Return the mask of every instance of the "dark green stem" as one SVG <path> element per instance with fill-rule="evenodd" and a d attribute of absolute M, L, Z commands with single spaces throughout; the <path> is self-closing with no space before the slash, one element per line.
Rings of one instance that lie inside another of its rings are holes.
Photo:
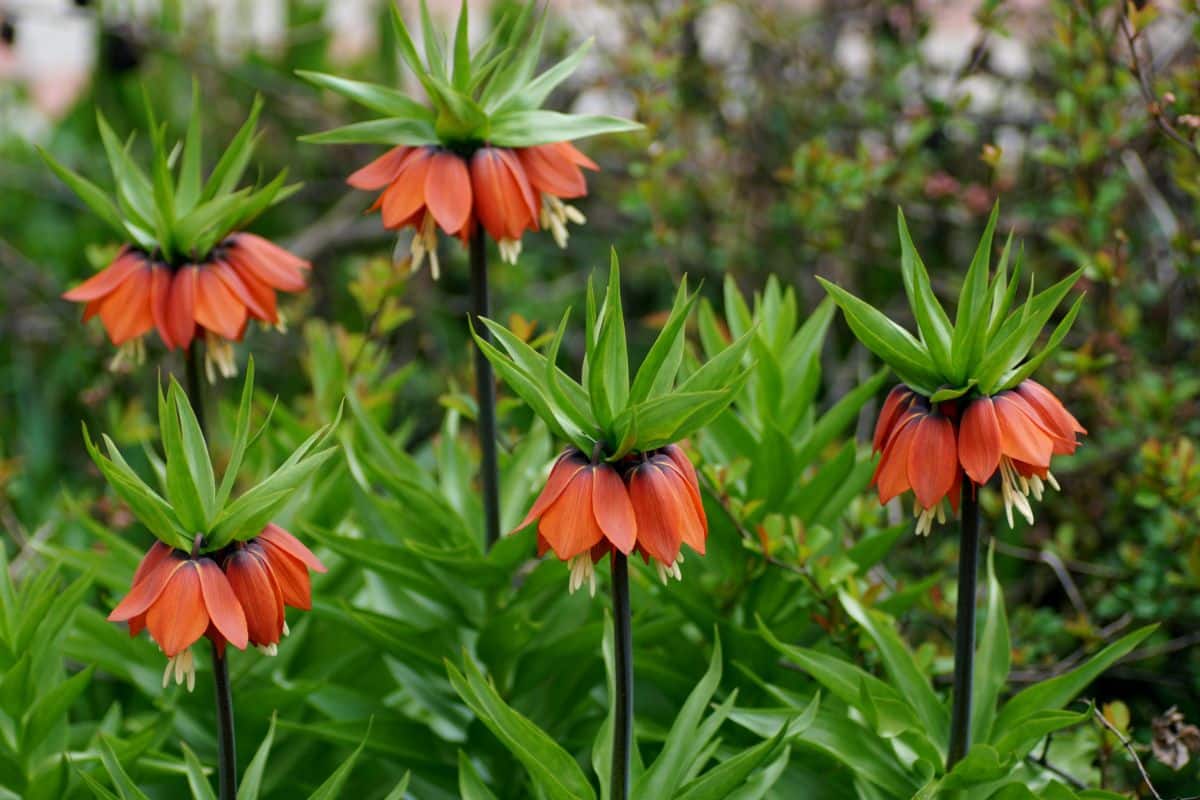
<path fill-rule="evenodd" d="M 237 795 L 237 771 L 233 706 L 227 659 L 214 642 L 212 648 L 212 661 L 218 729 L 218 783 L 220 800 L 235 800 Z M 186 384 L 187 394 L 202 431 L 207 431 L 204 405 L 204 385 L 201 374 L 199 343 L 194 341 L 188 348 L 186 356 Z"/>
<path fill-rule="evenodd" d="M 495 405 L 496 399 L 494 379 L 491 364 L 481 349 L 475 347 L 475 370 L 478 407 L 478 426 L 482 457 L 482 482 L 486 545 L 489 549 L 499 539 L 500 527 Z M 486 231 L 480 225 L 470 239 L 470 260 L 472 312 L 475 331 L 483 340 L 491 342 L 491 334 L 480 319 L 491 316 L 487 270 Z"/>
<path fill-rule="evenodd" d="M 957 599 L 954 672 L 951 732 L 947 762 L 947 771 L 965 756 L 970 748 L 976 624 L 976 602 L 979 554 L 979 511 L 976 485 L 964 474 L 962 483 L 961 510 L 961 528 Z"/>
<path fill-rule="evenodd" d="M 627 556 L 614 550 L 612 557 L 612 590 L 615 625 L 614 661 L 615 687 L 615 709 L 613 725 L 611 780 L 611 800 L 627 800 L 630 795 L 630 766 L 633 714 L 633 680 L 632 635 Z"/>
<path fill-rule="evenodd" d="M 212 662 L 218 725 L 218 780 L 220 800 L 235 800 L 237 796 L 237 771 L 233 706 L 227 659 L 214 642 L 212 646 Z"/>

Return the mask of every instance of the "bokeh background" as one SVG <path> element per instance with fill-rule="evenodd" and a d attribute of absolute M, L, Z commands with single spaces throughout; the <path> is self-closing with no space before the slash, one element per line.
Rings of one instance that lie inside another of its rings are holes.
<path fill-rule="evenodd" d="M 645 132 L 581 145 L 603 167 L 580 206 L 589 219 L 562 252 L 545 236 L 528 237 L 520 265 L 493 267 L 494 303 L 502 320 L 537 336 L 582 298 L 587 274 L 606 265 L 610 244 L 620 252 L 634 338 L 644 348 L 685 273 L 717 307 L 726 275 L 747 292 L 760 291 L 771 273 L 796 292 L 802 315 L 823 297 L 814 275 L 831 278 L 900 319 L 905 316 L 894 211 L 901 205 L 940 295 L 952 299 L 994 201 L 1041 287 L 1083 266 L 1087 298 L 1074 331 L 1043 376 L 1091 432 L 1032 527 L 997 528 L 997 559 L 1013 624 L 1015 684 L 1045 679 L 1122 632 L 1155 620 L 1163 626 L 1152 641 L 1109 672 L 1093 695 L 1126 704 L 1134 733 L 1149 742 L 1151 721 L 1172 706 L 1200 721 L 1200 11 L 1195 2 L 1135 2 L 1139 33 L 1131 43 L 1120 3 L 1090 0 L 856 2 L 673 0 L 551 0 L 550 51 L 562 53 L 589 35 L 597 41 L 581 70 L 556 93 L 550 107 L 630 115 L 646 125 Z M 103 566 L 110 550 L 93 536 L 97 524 L 141 544 L 149 540 L 107 494 L 81 443 L 79 420 L 134 449 L 153 435 L 153 386 L 145 371 L 108 370 L 113 352 L 98 324 L 84 325 L 60 293 L 102 265 L 113 244 L 107 230 L 43 167 L 37 146 L 105 186 L 108 179 L 94 119 L 100 108 L 120 133 L 143 125 L 143 95 L 179 130 L 185 125 L 193 76 L 202 89 L 209 160 L 238 127 L 257 93 L 266 100 L 256 161 L 265 176 L 285 167 L 305 188 L 256 226 L 315 263 L 312 291 L 288 303 L 288 333 L 253 331 L 248 338 L 263 389 L 280 396 L 283 418 L 298 431 L 329 407 L 317 352 L 399 379 L 374 382 L 381 416 L 417 452 L 443 441 L 447 410 L 471 413 L 465 256 L 456 242 L 444 243 L 441 281 L 394 264 L 409 248 L 363 212 L 371 199 L 344 186 L 344 176 L 378 153 L 375 148 L 301 145 L 296 136 L 360 119 L 350 105 L 295 78 L 295 69 L 331 71 L 380 82 L 405 83 L 380 0 L 125 0 L 0 0 L 0 529 L 18 580 L 71 552 L 65 575 Z M 955 557 L 952 535 L 901 539 L 878 580 L 889 586 L 920 586 L 901 620 L 906 633 L 946 675 L 947 572 Z M 878 368 L 837 320 L 825 342 L 818 405 L 827 407 Z M 297 744 L 290 757 L 298 770 L 318 773 L 358 738 L 346 733 L 326 760 Z M 1200 786 L 1195 761 L 1178 772 L 1156 764 L 1159 790 Z M 861 525 L 901 521 L 901 510 L 864 501 L 852 511 Z M 76 720 L 98 719 L 123 688 L 102 684 Z M 340 702 L 360 702 L 335 692 L 295 719 L 316 726 Z M 471 1 L 478 37 L 506 4 Z M 93 642 L 72 633 L 67 666 L 83 662 Z M 378 775 L 410 755 L 372 751 Z M 430 0 L 435 16 L 450 25 L 459 4 Z M 359 580 L 345 579 L 325 593 L 366 591 Z M 123 701 L 146 712 L 158 702 L 148 694 Z M 273 694 L 263 690 L 257 724 L 269 717 Z M 179 365 L 152 345 L 149 364 Z M 97 588 L 92 605 L 105 609 L 114 592 Z M 861 441 L 872 423 L 869 404 L 857 426 Z M 568 359 L 579 359 L 583 342 L 567 339 Z"/>

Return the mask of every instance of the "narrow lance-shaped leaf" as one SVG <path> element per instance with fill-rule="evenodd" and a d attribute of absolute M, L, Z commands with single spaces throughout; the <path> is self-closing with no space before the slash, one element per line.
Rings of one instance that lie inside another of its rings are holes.
<path fill-rule="evenodd" d="M 960 291 L 952 339 L 952 359 L 955 379 L 961 382 L 970 373 L 971 368 L 982 354 L 985 342 L 988 319 L 988 272 L 994 232 L 999 212 L 998 200 L 994 205 L 986 227 L 977 247 Z"/>
<path fill-rule="evenodd" d="M 378 84 L 356 81 L 329 74 L 305 70 L 297 70 L 296 75 L 317 86 L 332 91 L 364 107 L 390 117 L 412 120 L 433 121 L 433 112 L 426 106 L 399 90 Z"/>
<path fill-rule="evenodd" d="M 928 352 L 923 344 L 881 312 L 827 280 L 817 277 L 820 283 L 833 298 L 842 310 L 848 324 L 855 335 L 869 350 L 890 366 L 905 383 L 918 392 L 929 396 L 941 382 L 939 375 L 930 369 Z"/>
<path fill-rule="evenodd" d="M 909 299 L 922 339 L 939 371 L 947 378 L 953 377 L 953 365 L 951 355 L 952 329 L 948 318 L 933 292 L 926 268 L 911 239 L 902 210 L 898 209 L 897 220 L 902 252 L 901 267 L 905 291 Z"/>
<path fill-rule="evenodd" d="M 189 122 L 183 146 L 182 160 L 176 194 L 178 213 L 185 214 L 194 207 L 199 198 L 202 181 L 202 146 L 201 123 L 203 119 L 199 83 L 193 78 L 191 110 Z"/>

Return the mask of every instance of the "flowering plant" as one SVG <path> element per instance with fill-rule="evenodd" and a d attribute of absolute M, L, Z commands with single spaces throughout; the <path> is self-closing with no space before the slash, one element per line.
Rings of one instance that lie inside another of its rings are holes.
<path fill-rule="evenodd" d="M 286 184 L 286 169 L 264 185 L 238 186 L 252 157 L 261 102 L 256 100 L 248 117 L 205 181 L 202 169 L 201 96 L 194 87 L 189 127 L 179 147 L 168 148 L 166 125 L 160 125 L 147 102 L 152 158 L 148 173 L 132 157 L 133 135 L 123 143 L 98 111 L 97 122 L 115 186 L 112 195 L 42 151 L 48 166 L 120 237 L 123 246 L 109 267 L 63 295 L 68 300 L 85 303 L 84 320 L 99 315 L 114 345 L 130 347 L 135 361 L 144 355 L 142 337 L 154 328 L 169 349 L 187 348 L 197 336 L 207 341 L 206 363 L 211 380 L 218 370 L 227 377 L 235 373 L 230 342 L 241 340 L 251 317 L 274 327 L 282 324 L 274 292 L 304 290 L 310 264 L 263 238 L 244 230 L 261 212 L 293 195 L 300 184 Z"/>
<path fill-rule="evenodd" d="M 331 90 L 383 116 L 303 137 L 304 141 L 325 144 L 366 143 L 388 145 L 394 149 L 352 175 L 348 183 L 363 190 L 384 190 L 371 210 L 380 207 L 386 228 L 413 227 L 412 268 L 418 268 L 427 255 L 437 277 L 437 229 L 467 241 L 480 224 L 497 243 L 505 260 L 515 262 L 524 230 L 549 228 L 560 246 L 565 246 L 568 222 L 583 223 L 583 215 L 562 201 L 587 194 L 582 168 L 599 169 L 569 142 L 589 136 L 638 129 L 637 123 L 612 116 L 562 113 L 540 108 L 552 91 L 576 70 L 592 44 L 589 39 L 563 60 L 537 74 L 547 17 L 535 13 L 536 3 L 528 3 L 509 13 L 473 52 L 468 41 L 468 5 L 463 2 L 452 44 L 433 24 L 424 0 L 420 11 L 425 60 L 421 58 L 397 6 L 388 4 L 401 58 L 420 83 L 429 101 L 425 104 L 392 87 L 303 70 L 297 73 L 317 86 Z"/>
<path fill-rule="evenodd" d="M 910 489 L 914 492 L 919 533 L 928 533 L 935 519 L 944 520 L 943 499 L 956 508 L 963 475 L 982 486 L 999 470 L 1009 525 L 1015 509 L 1032 522 L 1030 495 L 1040 499 L 1045 484 L 1058 487 L 1049 469 L 1052 456 L 1073 453 L 1077 445 L 1076 434 L 1087 432 L 1050 391 L 1030 377 L 1064 339 L 1081 307 L 1083 296 L 1077 298 L 1039 351 L 1034 349 L 1043 329 L 1081 274 L 1080 270 L 1036 294 L 1031 278 L 1027 300 L 1012 307 L 1019 289 L 1022 261 L 1019 253 L 1010 277 L 1011 235 L 1006 243 L 995 275 L 989 275 L 990 255 L 999 206 L 995 207 L 962 284 L 954 324 L 934 295 L 927 270 L 912 242 L 902 212 L 898 215 L 903 283 L 918 329 L 916 337 L 873 307 L 829 281 L 819 280 L 842 310 L 849 325 L 861 342 L 895 371 L 903 383 L 892 390 L 881 410 L 872 447 L 883 454 L 873 480 L 883 503 Z"/>

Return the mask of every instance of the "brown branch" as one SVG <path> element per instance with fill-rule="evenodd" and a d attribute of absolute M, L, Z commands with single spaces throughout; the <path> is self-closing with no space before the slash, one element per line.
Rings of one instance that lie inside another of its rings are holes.
<path fill-rule="evenodd" d="M 1113 734 L 1127 751 L 1135 763 L 1145 785 L 1156 800 L 1163 800 L 1162 796 L 1153 785 L 1145 768 L 1132 743 L 1110 722 L 1102 714 L 1092 702 L 1091 706 L 1094 718 Z"/>
<path fill-rule="evenodd" d="M 1195 157 L 1200 158 L 1200 150 L 1194 142 L 1180 133 L 1167 118 L 1161 101 L 1154 91 L 1150 74 L 1143 64 L 1136 45 L 1140 32 L 1134 30 L 1133 25 L 1122 10 L 1120 17 L 1120 26 L 1128 47 L 1132 61 L 1131 70 L 1137 80 L 1149 113 L 1163 133 L 1169 138 L 1189 150 Z"/>

